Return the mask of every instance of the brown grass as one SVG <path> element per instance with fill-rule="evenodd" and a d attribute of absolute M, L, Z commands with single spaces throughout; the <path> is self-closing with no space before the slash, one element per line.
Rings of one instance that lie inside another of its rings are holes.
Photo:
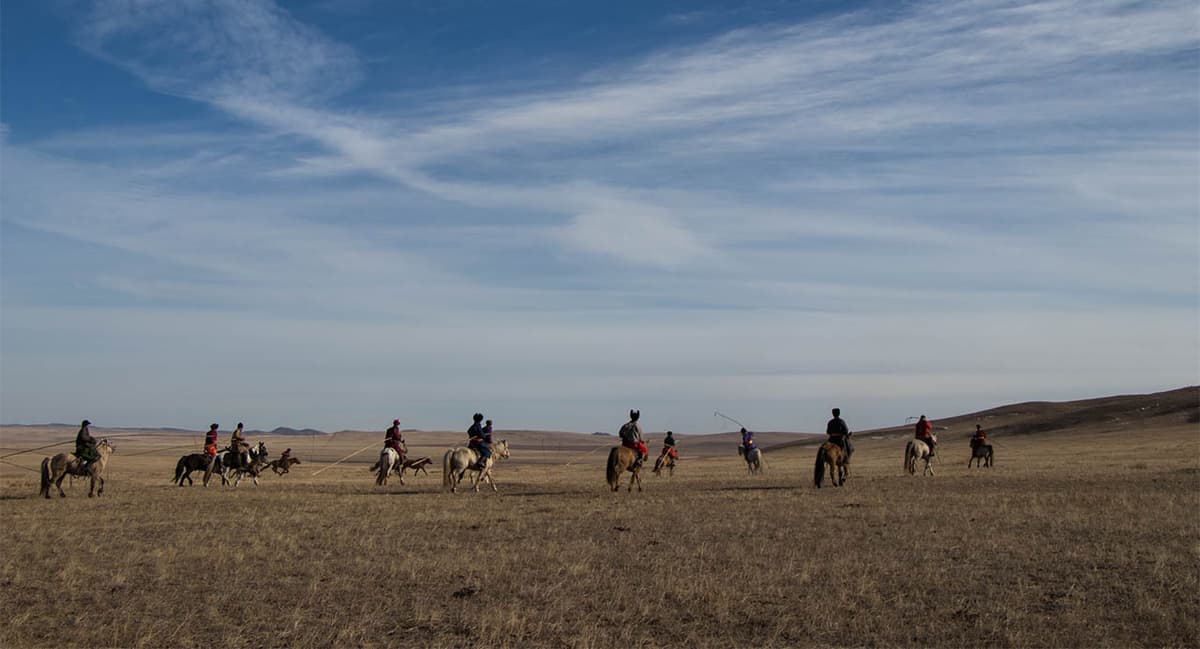
<path fill-rule="evenodd" d="M 802 646 L 902 646 L 1123 647 L 1200 646 L 1200 437 L 1194 424 L 1148 430 L 996 437 L 997 467 L 968 470 L 966 442 L 947 443 L 933 479 L 902 475 L 900 439 L 861 439 L 847 488 L 811 488 L 814 448 L 795 447 L 767 455 L 767 475 L 750 479 L 736 454 L 683 458 L 673 480 L 645 476 L 646 492 L 612 494 L 604 487 L 604 455 L 514 447 L 514 459 L 497 470 L 502 493 L 443 495 L 437 475 L 377 489 L 365 468 L 373 453 L 313 476 L 321 465 L 295 440 L 268 441 L 275 456 L 288 444 L 305 463 L 286 476 L 266 475 L 261 486 L 179 488 L 167 482 L 181 450 L 135 455 L 178 438 L 152 437 L 119 445 L 105 497 L 91 501 L 78 481 L 65 500 L 36 499 L 36 475 L 6 465 L 0 475 L 0 646 L 238 647 L 413 646 L 453 647 Z M 327 460 L 366 444 L 351 436 L 318 449 Z M 431 447 L 413 451 L 441 458 Z"/>

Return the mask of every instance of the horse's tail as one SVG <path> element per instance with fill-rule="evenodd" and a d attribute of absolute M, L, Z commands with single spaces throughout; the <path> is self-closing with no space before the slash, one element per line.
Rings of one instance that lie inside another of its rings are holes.
<path fill-rule="evenodd" d="M 621 472 L 620 459 L 620 451 L 619 447 L 613 447 L 610 451 L 607 463 L 606 472 L 607 481 L 610 487 L 614 490 L 618 490 Z"/>
<path fill-rule="evenodd" d="M 815 487 L 820 488 L 824 478 L 825 467 L 828 460 L 828 452 L 824 445 L 818 449 L 814 470 L 814 483 Z"/>
<path fill-rule="evenodd" d="M 51 483 L 50 458 L 46 456 L 41 465 L 40 478 L 40 488 L 39 495 L 44 495 L 48 497 Z"/>
<path fill-rule="evenodd" d="M 171 482 L 182 484 L 182 476 L 186 468 L 187 462 L 187 455 L 181 457 L 177 464 L 174 478 Z"/>
<path fill-rule="evenodd" d="M 452 488 L 451 467 L 453 454 L 453 450 L 449 450 L 444 454 L 443 461 L 443 488 L 448 489 Z"/>
<path fill-rule="evenodd" d="M 906 445 L 904 459 L 904 470 L 911 475 L 915 473 L 915 445 L 913 440 L 909 440 Z"/>
<path fill-rule="evenodd" d="M 383 485 L 387 479 L 388 473 L 391 468 L 386 447 L 380 454 L 378 464 L 377 485 Z"/>

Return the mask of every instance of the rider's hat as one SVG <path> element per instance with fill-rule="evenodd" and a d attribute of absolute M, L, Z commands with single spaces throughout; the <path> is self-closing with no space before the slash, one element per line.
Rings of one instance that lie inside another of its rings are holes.
<path fill-rule="evenodd" d="M 393 421 L 393 425 L 399 425 L 400 423 L 400 421 L 398 419 L 394 419 Z"/>
<path fill-rule="evenodd" d="M 219 428 L 218 424 L 214 423 L 210 425 L 210 430 L 213 430 Z"/>
<path fill-rule="evenodd" d="M 91 422 L 90 421 L 85 419 L 81 422 L 81 426 L 87 426 L 91 425 Z"/>
<path fill-rule="evenodd" d="M 638 410 L 632 410 L 631 408 L 630 412 L 630 416 L 631 420 L 636 421 L 639 419 L 640 415 L 640 411 Z"/>

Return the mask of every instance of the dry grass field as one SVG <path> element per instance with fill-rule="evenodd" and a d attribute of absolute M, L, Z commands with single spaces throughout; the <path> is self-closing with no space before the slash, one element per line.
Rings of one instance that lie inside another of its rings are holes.
<path fill-rule="evenodd" d="M 414 455 L 439 455 L 439 473 L 377 488 L 366 469 L 376 451 L 314 474 L 330 462 L 381 439 L 382 433 L 346 433 L 320 438 L 266 438 L 273 456 L 289 445 L 304 462 L 283 478 L 268 474 L 259 486 L 179 488 L 169 482 L 177 458 L 195 444 L 191 435 L 112 433 L 117 445 L 105 496 L 88 500 L 85 485 L 77 480 L 65 499 L 38 499 L 35 466 L 45 452 L 12 457 L 0 469 L 0 647 L 725 647 L 994 646 L 1027 647 L 1200 647 L 1200 428 L 1195 388 L 1104 407 L 1023 404 L 977 416 L 993 433 L 998 461 L 993 469 L 966 469 L 966 434 L 977 418 L 948 421 L 936 477 L 907 476 L 900 471 L 905 432 L 860 433 L 850 479 L 844 488 L 813 489 L 813 443 L 781 435 L 767 451 L 767 473 L 751 478 L 727 437 L 682 437 L 683 460 L 673 479 L 645 476 L 645 492 L 612 494 L 604 487 L 604 452 L 613 438 L 560 434 L 512 433 L 513 457 L 496 471 L 501 492 L 447 494 L 440 491 L 440 454 L 458 434 L 411 434 Z M 0 432 L 5 453 L 72 436 L 74 431 L 7 427 Z"/>

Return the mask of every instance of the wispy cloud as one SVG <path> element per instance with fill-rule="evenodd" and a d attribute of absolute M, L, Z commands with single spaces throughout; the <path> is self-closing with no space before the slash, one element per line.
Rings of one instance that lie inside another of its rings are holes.
<path fill-rule="evenodd" d="M 360 370 L 375 379 L 403 366 L 427 378 L 390 378 L 379 383 L 429 401 L 451 394 L 528 403 L 542 399 L 617 401 L 638 393 L 668 402 L 787 400 L 789 395 L 942 394 L 1042 396 L 1073 372 L 1083 394 L 1137 374 L 1144 383 L 1195 376 L 1200 137 L 1197 119 L 1197 10 L 1193 2 L 919 2 L 885 14 L 869 10 L 788 24 L 744 25 L 700 43 L 663 46 L 630 63 L 597 62 L 568 83 L 532 91 L 499 80 L 444 101 L 436 88 L 404 93 L 411 106 L 360 103 L 362 96 L 389 96 L 354 51 L 270 2 L 100 2 L 76 27 L 79 46 L 161 92 L 196 100 L 220 113 L 222 121 L 88 128 L 3 147 L 3 222 L 155 260 L 171 271 L 164 277 L 117 265 L 95 269 L 85 288 L 138 306 L 137 314 L 89 309 L 116 341 L 129 320 L 144 319 L 147 337 L 164 327 L 237 353 L 256 348 L 281 369 L 263 369 L 255 380 L 279 382 L 297 353 L 331 376 L 296 388 L 336 392 Z M 22 357 L 12 341 L 36 340 L 34 321 L 71 312 L 35 301 L 5 306 L 6 364 Z M 208 313 L 246 334 L 208 338 L 192 320 Z M 1154 338 L 1149 363 L 1137 359 L 1138 336 Z M 362 406 L 386 397 L 368 387 Z M 785 427 L 785 406 L 776 404 L 776 426 Z M 182 338 L 167 335 L 162 354 Z"/>

